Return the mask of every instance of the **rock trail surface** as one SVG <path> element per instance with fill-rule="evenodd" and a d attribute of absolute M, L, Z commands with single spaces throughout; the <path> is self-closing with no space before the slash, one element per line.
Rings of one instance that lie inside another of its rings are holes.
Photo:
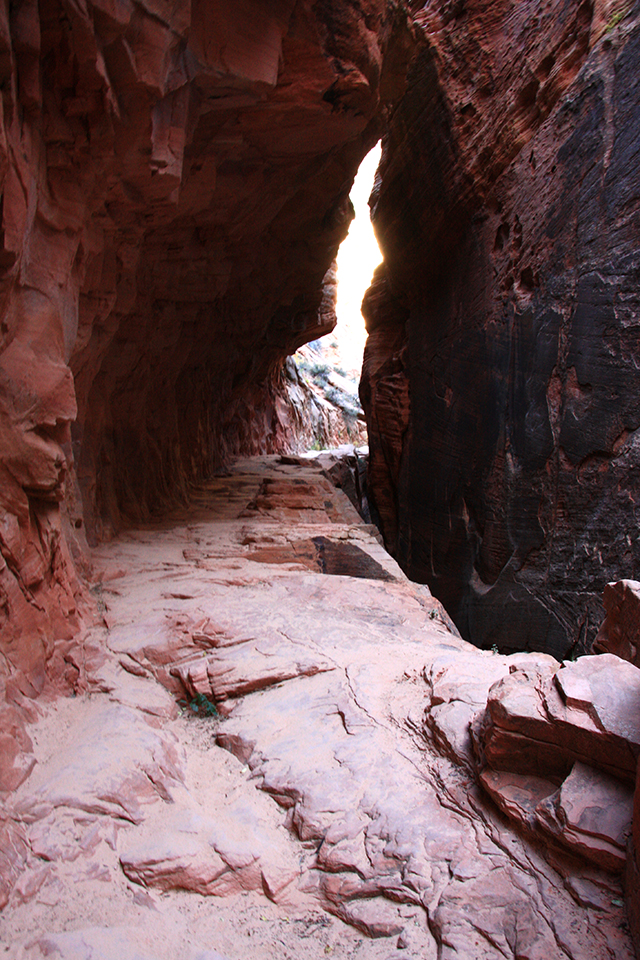
<path fill-rule="evenodd" d="M 631 960 L 633 952 L 625 922 L 619 877 L 560 850 L 549 853 L 532 832 L 518 832 L 479 785 L 469 729 L 480 724 L 491 686 L 525 670 L 547 676 L 558 663 L 540 654 L 502 656 L 474 649 L 455 634 L 444 611 L 426 588 L 408 581 L 348 501 L 313 460 L 268 457 L 238 462 L 230 475 L 214 478 L 195 492 L 190 506 L 160 524 L 131 530 L 93 551 L 101 620 L 85 636 L 82 649 L 88 689 L 74 698 L 38 703 L 29 731 L 36 765 L 5 804 L 0 849 L 0 940 L 9 958 L 239 960 L 246 957 L 443 958 L 535 960 Z M 493 791 L 502 810 L 519 786 L 514 772 L 509 793 L 502 780 Z M 575 768 L 569 786 L 593 781 L 589 769 Z M 15 762 L 29 766 L 27 751 Z"/>

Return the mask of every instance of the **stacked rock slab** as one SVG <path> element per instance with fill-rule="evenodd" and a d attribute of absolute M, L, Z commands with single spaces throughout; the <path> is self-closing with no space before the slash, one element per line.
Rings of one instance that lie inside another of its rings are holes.
<path fill-rule="evenodd" d="M 630 914 L 636 915 L 635 852 L 631 835 L 637 763 L 640 752 L 640 670 L 610 653 L 556 666 L 512 667 L 512 672 L 490 688 L 485 714 L 477 718 L 473 734 L 483 768 L 479 776 L 483 785 L 504 813 L 552 849 L 558 845 L 608 870 L 619 873 L 625 870 L 629 847 L 627 892 Z"/>
<path fill-rule="evenodd" d="M 640 670 L 610 654 L 599 656 L 583 657 L 574 662 L 566 662 L 558 669 L 517 669 L 490 690 L 483 729 L 478 733 L 485 759 L 491 767 L 525 773 L 531 772 L 562 780 L 576 761 L 593 764 L 633 786 L 640 749 Z"/>
<path fill-rule="evenodd" d="M 640 114 L 640 5 L 611 2 L 436 2 L 415 14 L 426 41 L 411 69 L 409 90 L 389 127 L 373 201 L 374 223 L 386 260 L 364 303 L 370 335 L 365 357 L 362 396 L 369 428 L 372 484 L 388 547 L 410 576 L 428 585 L 449 611 L 464 637 L 485 648 L 545 650 L 561 660 L 572 647 L 585 654 L 602 619 L 601 595 L 606 581 L 639 575 L 640 551 L 635 513 L 640 416 L 637 348 L 640 186 L 636 173 Z"/>
<path fill-rule="evenodd" d="M 593 645 L 594 652 L 598 653 L 607 652 L 614 653 L 640 667 L 640 582 L 630 580 L 623 580 L 606 585 L 603 596 L 606 616 Z M 640 943 L 640 791 L 638 778 L 636 785 L 633 819 L 633 827 L 627 850 L 626 877 L 627 905 L 630 924 L 636 943 Z M 637 775 L 640 777 L 640 766 Z"/>
<path fill-rule="evenodd" d="M 623 874 L 628 918 L 638 944 L 638 794 L 634 800 L 635 773 L 640 746 L 640 669 L 611 654 L 583 658 L 561 664 L 547 656 L 479 654 L 477 660 L 452 650 L 434 657 L 424 671 L 430 697 L 423 728 L 427 740 L 444 756 L 474 775 L 501 811 L 535 845 L 542 849 L 547 860 L 560 874 L 573 898 L 583 905 L 605 910 L 611 902 L 621 903 L 618 885 Z"/>
<path fill-rule="evenodd" d="M 640 667 L 640 582 L 631 580 L 623 580 L 605 585 L 603 596 L 606 616 L 593 644 L 594 653 L 610 652 Z"/>

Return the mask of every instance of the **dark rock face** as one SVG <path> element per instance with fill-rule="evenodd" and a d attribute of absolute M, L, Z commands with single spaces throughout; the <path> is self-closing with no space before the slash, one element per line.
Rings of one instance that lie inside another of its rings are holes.
<path fill-rule="evenodd" d="M 418 18 L 427 33 L 427 45 L 414 64 L 408 91 L 387 138 L 374 208 L 376 228 L 386 256 L 386 272 L 378 277 L 366 304 L 371 335 L 365 359 L 362 394 L 370 431 L 372 483 L 388 546 L 411 577 L 428 584 L 449 611 L 464 636 L 483 647 L 544 650 L 561 657 L 571 648 L 586 651 L 602 619 L 601 593 L 607 580 L 637 576 L 640 560 L 635 513 L 640 417 L 638 360 L 640 179 L 636 171 L 640 133 L 640 7 L 619 18 L 611 5 L 564 3 L 503 5 L 465 3 L 453 16 L 447 4 L 431 4 Z M 399 431 L 398 404 L 405 416 L 399 440 L 391 447 L 388 439 Z"/>

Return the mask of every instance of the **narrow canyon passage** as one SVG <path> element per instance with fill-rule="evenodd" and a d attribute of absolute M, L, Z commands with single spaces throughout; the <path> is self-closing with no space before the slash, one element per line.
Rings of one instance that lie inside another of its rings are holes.
<path fill-rule="evenodd" d="M 0 0 L 0 945 L 19 960 L 237 960 L 275 955 L 458 960 L 629 960 L 628 927 L 640 945 L 640 787 L 635 792 L 640 735 L 640 0 Z M 360 164 L 377 142 L 382 146 L 369 206 L 382 258 L 361 305 L 367 334 L 358 392 L 339 372 L 315 392 L 295 359 L 336 329 L 337 255 L 353 217 L 350 192 Z M 367 498 L 378 529 L 366 525 L 332 480 L 340 471 L 300 451 L 363 441 L 368 436 Z"/>
<path fill-rule="evenodd" d="M 272 456 L 238 462 L 230 473 L 201 485 L 190 505 L 158 524 L 133 528 L 93 550 L 100 620 L 83 639 L 85 691 L 72 698 L 39 701 L 33 708 L 34 770 L 10 800 L 2 847 L 4 876 L 13 870 L 17 894 L 0 917 L 0 940 L 16 960 L 50 957 L 239 960 L 246 957 L 315 958 L 517 958 L 521 960 L 632 960 L 618 877 L 570 857 L 548 856 L 514 830 L 477 785 L 467 725 L 484 706 L 490 685 L 519 666 L 534 672 L 552 659 L 536 653 L 506 657 L 478 650 L 460 639 L 442 608 L 425 587 L 409 582 L 325 471 L 331 461 Z"/>

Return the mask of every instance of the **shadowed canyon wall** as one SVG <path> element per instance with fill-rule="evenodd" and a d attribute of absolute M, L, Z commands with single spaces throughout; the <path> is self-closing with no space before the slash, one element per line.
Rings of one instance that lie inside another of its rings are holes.
<path fill-rule="evenodd" d="M 7 0 L 0 4 L 0 175 L 3 193 L 0 254 L 0 595 L 1 677 L 15 694 L 37 695 L 48 676 L 73 685 L 79 669 L 69 647 L 81 621 L 83 598 L 74 570 L 82 566 L 83 538 L 108 536 L 122 518 L 143 518 L 184 496 L 190 483 L 205 477 L 235 454 L 287 450 L 295 440 L 283 387 L 284 358 L 303 343 L 331 330 L 335 322 L 332 262 L 352 216 L 348 193 L 359 162 L 383 131 L 387 116 L 402 93 L 414 30 L 400 1 L 368 0 L 354 5 L 328 0 L 238 0 L 232 4 L 205 0 Z"/>
<path fill-rule="evenodd" d="M 606 581 L 638 575 L 640 560 L 636 506 L 640 442 L 638 339 L 640 332 L 640 153 L 640 5 L 558 1 L 517 3 L 468 0 L 456 3 L 429 3 L 415 16 L 425 41 L 411 67 L 407 92 L 389 127 L 373 201 L 374 224 L 386 258 L 363 305 L 369 332 L 361 391 L 369 425 L 371 482 L 388 547 L 411 577 L 430 586 L 466 638 L 485 648 L 546 650 L 558 657 L 587 649 L 603 617 L 601 598 Z"/>
<path fill-rule="evenodd" d="M 639 564 L 634 480 L 638 456 L 638 279 L 639 7 L 610 0 L 403 2 L 399 0 L 243 0 L 235 5 L 200 0 L 27 0 L 0 8 L 2 234 L 0 360 L 0 621 L 5 679 L 15 675 L 24 694 L 38 693 L 48 673 L 73 683 L 78 671 L 69 647 L 82 619 L 83 539 L 107 537 L 123 518 L 144 518 L 187 495 L 189 486 L 237 455 L 289 449 L 295 441 L 282 367 L 288 352 L 331 329 L 335 321 L 331 265 L 350 220 L 349 188 L 361 158 L 382 134 L 385 147 L 372 205 L 385 260 L 365 300 L 369 336 L 362 387 L 371 441 L 370 483 L 389 547 L 411 577 L 429 584 L 469 639 L 482 646 L 543 649 L 558 655 L 588 646 L 602 618 L 601 591 L 608 580 L 635 576 Z"/>
<path fill-rule="evenodd" d="M 187 498 L 190 488 L 239 455 L 290 450 L 305 429 L 288 399 L 285 357 L 335 326 L 335 255 L 352 216 L 348 193 L 360 161 L 381 135 L 385 146 L 373 197 L 373 214 L 385 260 L 364 300 L 369 333 L 361 389 L 371 439 L 370 486 L 388 547 L 411 578 L 429 584 L 466 638 L 483 647 L 585 652 L 602 619 L 601 593 L 606 581 L 640 576 L 636 506 L 640 460 L 640 3 L 615 0 L 10 0 L 0 0 L 0 685 L 0 748 L 6 761 L 0 793 L 14 790 L 34 766 L 25 721 L 37 715 L 29 701 L 47 688 L 82 690 L 82 624 L 91 618 L 84 549 L 130 520 L 144 520 Z M 639 938 L 640 798 L 638 791 L 628 878 L 631 922 Z"/>

